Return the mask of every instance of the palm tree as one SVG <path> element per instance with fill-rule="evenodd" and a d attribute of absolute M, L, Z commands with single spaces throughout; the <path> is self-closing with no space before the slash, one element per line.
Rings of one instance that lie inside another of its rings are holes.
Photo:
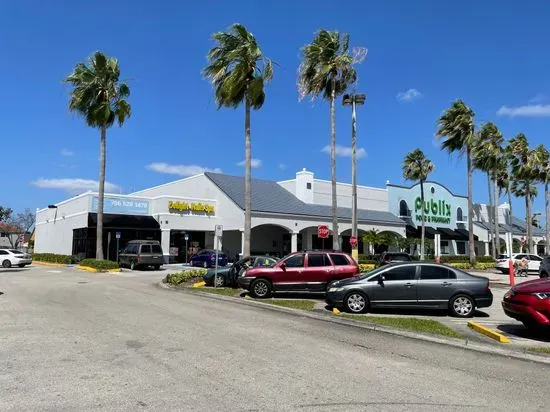
<path fill-rule="evenodd" d="M 335 104 L 336 97 L 344 93 L 357 79 L 357 73 L 353 66 L 364 58 L 366 49 L 360 49 L 352 55 L 349 50 L 349 34 L 321 29 L 316 34 L 312 42 L 301 48 L 303 60 L 299 67 L 298 82 L 298 90 L 301 98 L 308 96 L 315 98 L 320 95 L 325 99 L 330 101 L 331 137 L 331 144 L 332 205 L 333 235 L 333 248 L 339 251 L 337 205 L 335 149 L 336 145 Z"/>
<path fill-rule="evenodd" d="M 388 237 L 385 233 L 378 232 L 376 229 L 372 229 L 365 232 L 363 236 L 363 242 L 369 244 L 369 245 L 373 254 L 374 252 L 374 247 L 377 246 L 389 244 L 390 239 Z"/>
<path fill-rule="evenodd" d="M 215 98 L 219 108 L 223 107 L 236 108 L 244 103 L 245 107 L 245 214 L 243 255 L 250 255 L 251 219 L 251 158 L 250 111 L 259 109 L 263 106 L 265 99 L 264 85 L 273 78 L 273 66 L 271 60 L 264 56 L 254 36 L 242 24 L 234 24 L 225 32 L 220 32 L 213 34 L 213 40 L 218 44 L 209 51 L 207 57 L 209 64 L 204 68 L 203 73 L 206 78 L 210 80 L 215 90 Z"/>
<path fill-rule="evenodd" d="M 539 179 L 544 183 L 545 203 L 545 213 L 546 225 L 545 229 L 546 245 L 546 254 L 550 254 L 550 193 L 549 189 L 550 175 L 550 152 L 542 145 L 540 145 L 535 148 L 536 163 L 537 163 L 539 167 Z"/>
<path fill-rule="evenodd" d="M 437 136 L 444 139 L 441 147 L 450 153 L 457 152 L 461 154 L 466 154 L 467 160 L 468 202 L 468 220 L 469 242 L 469 257 L 471 266 L 475 265 L 475 249 L 473 227 L 473 211 L 472 188 L 472 174 L 473 170 L 472 161 L 472 151 L 475 141 L 474 112 L 461 100 L 456 100 L 452 105 L 439 119 L 438 124 Z"/>
<path fill-rule="evenodd" d="M 424 183 L 434 168 L 434 164 L 430 160 L 426 158 L 423 152 L 419 149 L 415 149 L 414 151 L 408 153 L 405 157 L 402 168 L 404 177 L 406 180 L 419 181 L 420 183 L 422 208 L 421 209 L 421 239 L 420 260 L 424 260 L 425 250 L 425 218 L 424 195 Z"/>
<path fill-rule="evenodd" d="M 510 190 L 512 194 L 516 197 L 522 197 L 526 200 L 526 216 L 525 221 L 527 229 L 527 234 L 529 238 L 529 235 L 531 226 L 526 223 L 532 220 L 531 212 L 528 213 L 527 210 L 531 208 L 527 206 L 528 202 L 529 202 L 538 195 L 538 190 L 536 186 L 532 184 L 528 184 L 525 180 L 512 180 L 510 186 Z M 530 252 L 534 252 L 532 251 L 530 244 L 528 239 L 527 244 Z M 529 201 L 527 200 L 529 197 Z M 529 190 L 526 189 L 529 188 Z"/>
<path fill-rule="evenodd" d="M 496 258 L 497 253 L 500 253 L 500 248 L 499 217 L 498 213 L 499 197 L 496 181 L 497 181 L 499 165 L 503 156 L 504 151 L 502 146 L 504 139 L 501 133 L 494 123 L 488 122 L 483 125 L 478 133 L 473 155 L 475 167 L 487 173 L 489 190 L 489 209 L 492 208 L 493 216 L 488 219 L 491 227 L 491 219 L 493 222 L 494 231 L 493 242 L 493 257 Z M 491 203 L 491 196 L 494 200 L 494 207 Z"/>
<path fill-rule="evenodd" d="M 69 110 L 75 112 L 84 118 L 88 126 L 100 129 L 100 166 L 98 196 L 97 220 L 96 259 L 103 260 L 103 225 L 104 191 L 106 168 L 106 139 L 107 131 L 116 121 L 120 127 L 131 114 L 131 106 L 126 100 L 130 94 L 129 86 L 120 80 L 120 72 L 119 61 L 115 58 L 109 57 L 98 51 L 88 58 L 88 63 L 76 63 L 72 73 L 67 76 L 64 81 L 71 84 L 72 88 L 69 101 Z"/>
<path fill-rule="evenodd" d="M 523 183 L 523 187 L 516 185 L 516 192 L 524 193 L 526 205 L 526 215 L 527 243 L 530 252 L 533 252 L 533 247 L 532 226 L 530 223 L 532 219 L 532 199 L 533 187 L 536 191 L 535 183 L 539 180 L 537 158 L 534 151 L 530 149 L 525 135 L 521 133 L 509 141 L 512 172 L 513 178 Z"/>

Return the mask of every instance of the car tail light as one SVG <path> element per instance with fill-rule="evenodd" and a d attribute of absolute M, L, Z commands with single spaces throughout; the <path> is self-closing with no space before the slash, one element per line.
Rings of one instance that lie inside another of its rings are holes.
<path fill-rule="evenodd" d="M 490 287 L 488 282 L 485 289 L 486 292 L 490 292 Z"/>
<path fill-rule="evenodd" d="M 141 255 L 138 255 L 137 258 L 137 262 L 140 263 L 141 261 Z"/>

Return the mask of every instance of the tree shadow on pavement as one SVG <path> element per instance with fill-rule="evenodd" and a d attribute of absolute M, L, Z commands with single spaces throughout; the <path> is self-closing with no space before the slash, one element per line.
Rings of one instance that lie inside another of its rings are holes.
<path fill-rule="evenodd" d="M 497 326 L 497 329 L 509 335 L 515 336 L 515 337 L 533 340 L 540 342 L 550 342 L 550 329 L 531 330 L 520 324 L 503 324 Z"/>
<path fill-rule="evenodd" d="M 5 273 L 17 273 L 29 271 L 31 269 L 25 268 L 16 268 L 4 269 L 0 268 L 0 274 Z"/>

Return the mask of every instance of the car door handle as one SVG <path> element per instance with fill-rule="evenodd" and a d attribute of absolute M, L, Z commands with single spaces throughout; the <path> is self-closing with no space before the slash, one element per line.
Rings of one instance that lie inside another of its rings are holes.
<path fill-rule="evenodd" d="M 449 282 L 444 282 L 440 285 L 447 287 L 445 286 L 449 286 L 453 284 Z"/>
<path fill-rule="evenodd" d="M 405 287 L 407 287 L 409 288 L 413 286 L 413 283 L 407 283 L 406 282 Z"/>

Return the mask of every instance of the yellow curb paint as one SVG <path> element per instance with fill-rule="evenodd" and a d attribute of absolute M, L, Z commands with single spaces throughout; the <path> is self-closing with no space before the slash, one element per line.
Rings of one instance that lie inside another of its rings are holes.
<path fill-rule="evenodd" d="M 203 281 L 199 282 L 195 283 L 194 282 L 193 287 L 197 288 L 202 287 L 203 287 L 207 284 Z"/>
<path fill-rule="evenodd" d="M 113 269 L 107 270 L 103 272 L 97 269 L 85 266 L 78 265 L 77 268 L 93 273 L 117 273 L 121 272 L 121 269 Z"/>
<path fill-rule="evenodd" d="M 333 308 L 332 313 L 337 315 L 341 313 L 337 308 Z"/>
<path fill-rule="evenodd" d="M 47 262 L 36 261 L 32 261 L 32 264 L 34 264 L 46 266 L 59 267 L 64 267 L 68 265 L 64 264 L 60 264 Z"/>
<path fill-rule="evenodd" d="M 508 338 L 501 334 L 493 330 L 472 321 L 468 321 L 468 326 L 474 330 L 491 338 L 501 343 L 508 343 L 510 342 L 509 338 Z"/>

